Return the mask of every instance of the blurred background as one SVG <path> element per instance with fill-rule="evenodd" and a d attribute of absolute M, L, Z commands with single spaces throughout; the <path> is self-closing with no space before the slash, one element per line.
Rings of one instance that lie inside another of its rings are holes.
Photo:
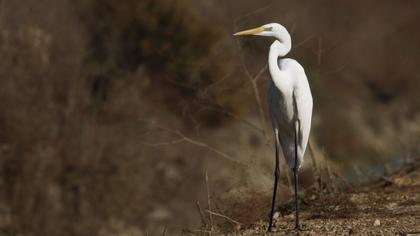
<path fill-rule="evenodd" d="M 74 0 L 1 0 L 0 8 L 0 235 L 134 235 L 159 234 L 166 228 L 169 235 L 179 234 L 182 229 L 199 227 L 200 219 L 197 203 L 205 210 L 210 199 L 212 209 L 245 222 L 264 218 L 268 213 L 273 177 L 274 153 L 270 123 L 267 119 L 266 95 L 268 76 L 266 65 L 268 49 L 272 39 L 251 37 L 234 39 L 232 32 L 272 22 L 281 23 L 290 30 L 294 47 L 289 55 L 304 66 L 311 86 L 314 99 L 314 115 L 310 144 L 302 176 L 303 188 L 308 188 L 321 179 L 323 170 L 346 181 L 357 184 L 389 173 L 419 154 L 420 124 L 419 74 L 420 44 L 418 1 L 318 1 L 184 0 Z M 282 166 L 281 202 L 290 196 L 288 169 Z"/>

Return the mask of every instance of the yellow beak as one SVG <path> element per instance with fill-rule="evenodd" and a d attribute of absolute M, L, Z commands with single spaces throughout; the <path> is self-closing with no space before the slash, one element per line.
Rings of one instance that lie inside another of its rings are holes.
<path fill-rule="evenodd" d="M 266 30 L 262 27 L 258 27 L 256 28 L 250 29 L 238 32 L 234 34 L 234 36 L 249 35 L 254 35 L 261 32 L 265 31 Z"/>

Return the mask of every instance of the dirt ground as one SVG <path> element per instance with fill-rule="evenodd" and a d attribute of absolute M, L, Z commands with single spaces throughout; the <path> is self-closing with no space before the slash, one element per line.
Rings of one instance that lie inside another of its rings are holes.
<path fill-rule="evenodd" d="M 301 217 L 302 231 L 298 232 L 294 230 L 294 215 L 292 207 L 281 206 L 280 211 L 276 214 L 274 231 L 270 234 L 266 232 L 267 226 L 266 220 L 262 219 L 252 224 L 246 225 L 242 225 L 231 223 L 230 230 L 220 228 L 216 235 L 420 235 L 420 159 L 415 162 L 410 163 L 392 176 L 384 177 L 380 180 L 375 182 L 357 187 L 340 193 L 308 194 L 307 199 L 303 201 L 301 209 Z"/>

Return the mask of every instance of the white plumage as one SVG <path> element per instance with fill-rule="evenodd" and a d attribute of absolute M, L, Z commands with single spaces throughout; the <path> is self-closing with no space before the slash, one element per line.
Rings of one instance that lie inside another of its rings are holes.
<path fill-rule="evenodd" d="M 286 28 L 276 22 L 252 29 L 239 32 L 234 35 L 254 35 L 274 37 L 276 39 L 272 44 L 270 48 L 268 59 L 269 70 L 271 77 L 269 84 L 268 97 L 269 106 L 275 138 L 276 148 L 276 159 L 274 189 L 273 195 L 271 212 L 268 230 L 271 231 L 273 215 L 279 175 L 279 152 L 280 146 L 288 165 L 294 171 L 295 184 L 296 224 L 296 229 L 299 229 L 299 219 L 298 196 L 298 171 L 303 163 L 305 151 L 308 143 L 310 131 L 313 105 L 312 97 L 309 85 L 304 69 L 296 60 L 288 58 L 283 58 L 291 49 L 291 38 Z"/>
<path fill-rule="evenodd" d="M 309 137 L 312 113 L 312 98 L 308 82 L 303 68 L 293 59 L 286 58 L 279 60 L 278 69 L 270 70 L 272 79 L 269 84 L 269 91 L 268 95 L 270 112 L 274 129 L 278 129 L 279 140 L 286 160 L 288 165 L 292 170 L 295 166 L 295 127 L 297 131 L 297 168 L 299 169 L 303 163 L 303 157 L 305 152 Z"/>

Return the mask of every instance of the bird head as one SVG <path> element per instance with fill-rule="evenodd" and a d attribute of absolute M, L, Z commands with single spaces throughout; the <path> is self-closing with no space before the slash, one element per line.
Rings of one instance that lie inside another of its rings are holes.
<path fill-rule="evenodd" d="M 281 25 L 277 23 L 269 23 L 271 24 L 266 24 L 262 26 L 246 30 L 235 33 L 234 36 L 252 35 L 263 36 L 268 36 L 275 37 L 280 34 L 282 34 L 287 31 L 284 26 Z"/>
<path fill-rule="evenodd" d="M 270 50 L 271 52 L 275 52 L 278 56 L 285 56 L 291 49 L 292 44 L 291 41 L 291 37 L 286 28 L 283 26 L 277 23 L 270 23 L 259 27 L 238 32 L 233 35 L 237 36 L 248 35 L 267 36 L 276 38 L 277 39 L 271 46 Z"/>

